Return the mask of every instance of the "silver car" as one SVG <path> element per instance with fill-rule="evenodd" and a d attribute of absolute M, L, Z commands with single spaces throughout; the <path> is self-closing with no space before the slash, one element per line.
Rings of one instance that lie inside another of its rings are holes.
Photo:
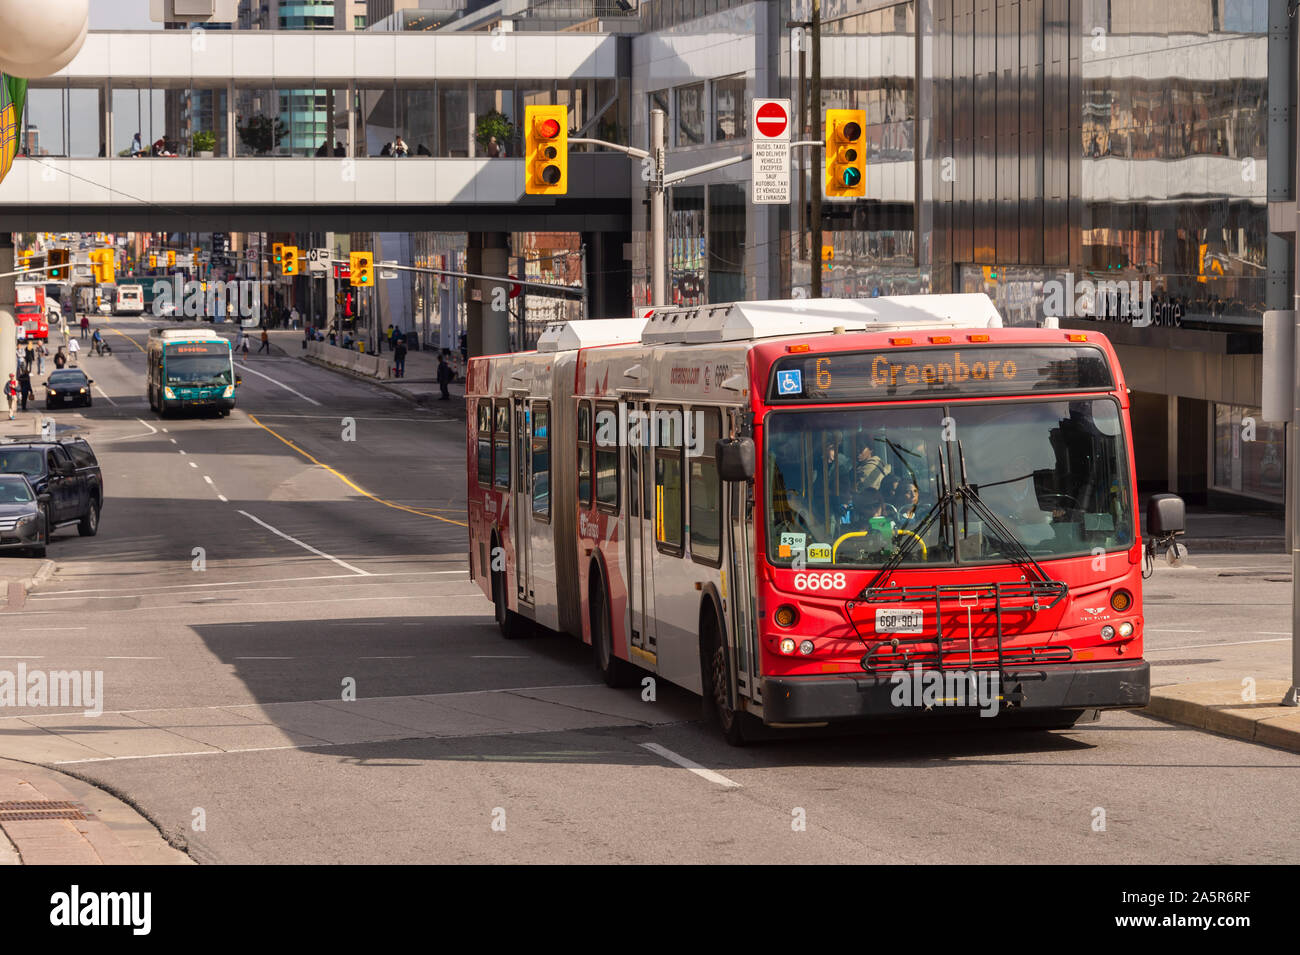
<path fill-rule="evenodd" d="M 49 532 L 47 509 L 50 498 L 48 494 L 37 495 L 27 477 L 22 474 L 0 473 L 0 551 L 13 550 L 25 550 L 37 557 L 45 557 Z"/>

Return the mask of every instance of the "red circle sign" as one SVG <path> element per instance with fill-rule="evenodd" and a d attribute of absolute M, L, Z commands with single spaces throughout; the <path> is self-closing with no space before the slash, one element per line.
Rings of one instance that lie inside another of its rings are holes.
<path fill-rule="evenodd" d="M 755 121 L 758 130 L 764 137 L 775 138 L 783 134 L 787 127 L 789 120 L 786 109 L 777 102 L 768 102 L 761 105 L 756 112 Z"/>
<path fill-rule="evenodd" d="M 522 287 L 518 284 L 511 283 L 509 294 L 509 298 L 513 299 L 519 296 L 522 291 Z M 510 278 L 514 279 L 519 277 L 510 274 Z"/>

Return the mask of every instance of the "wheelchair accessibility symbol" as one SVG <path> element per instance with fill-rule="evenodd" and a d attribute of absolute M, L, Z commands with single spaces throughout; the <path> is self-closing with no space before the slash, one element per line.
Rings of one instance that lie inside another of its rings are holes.
<path fill-rule="evenodd" d="M 777 375 L 778 395 L 798 395 L 802 393 L 801 370 L 795 369 L 778 371 Z"/>

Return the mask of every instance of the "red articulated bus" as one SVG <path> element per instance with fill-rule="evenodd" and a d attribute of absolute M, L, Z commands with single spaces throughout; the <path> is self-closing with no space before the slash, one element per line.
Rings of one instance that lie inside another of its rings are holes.
<path fill-rule="evenodd" d="M 467 438 L 471 575 L 495 604 L 498 623 L 509 637 L 531 622 L 582 637 L 610 686 L 628 685 L 649 673 L 705 696 L 731 743 L 756 735 L 760 724 L 785 727 L 903 716 L 999 716 L 999 724 L 1063 728 L 1109 709 L 1142 707 L 1149 699 L 1149 666 L 1143 659 L 1142 564 L 1127 392 L 1115 353 L 1103 335 L 1050 328 L 1006 328 L 985 295 L 930 295 L 848 300 L 795 300 L 656 309 L 647 321 L 581 322 L 552 326 L 534 352 L 472 359 L 469 367 Z M 1182 501 L 1163 494 L 1151 506 L 1150 527 L 1166 544 L 1182 531 Z"/>

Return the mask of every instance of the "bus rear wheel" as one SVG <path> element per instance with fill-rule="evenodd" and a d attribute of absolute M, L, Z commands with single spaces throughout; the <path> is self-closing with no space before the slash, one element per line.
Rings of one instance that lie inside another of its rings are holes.
<path fill-rule="evenodd" d="M 595 574 L 590 603 L 592 642 L 593 652 L 598 669 L 606 685 L 612 688 L 624 688 L 637 685 L 637 667 L 616 656 L 613 649 L 612 627 L 608 602 L 603 581 L 599 576 Z"/>
<path fill-rule="evenodd" d="M 514 639 L 523 635 L 526 628 L 524 619 L 508 608 L 508 601 L 506 593 L 506 576 L 503 570 L 493 570 L 491 574 L 494 609 L 494 617 L 503 637 L 507 639 Z M 497 546 L 494 541 L 493 552 L 497 551 Z"/>

